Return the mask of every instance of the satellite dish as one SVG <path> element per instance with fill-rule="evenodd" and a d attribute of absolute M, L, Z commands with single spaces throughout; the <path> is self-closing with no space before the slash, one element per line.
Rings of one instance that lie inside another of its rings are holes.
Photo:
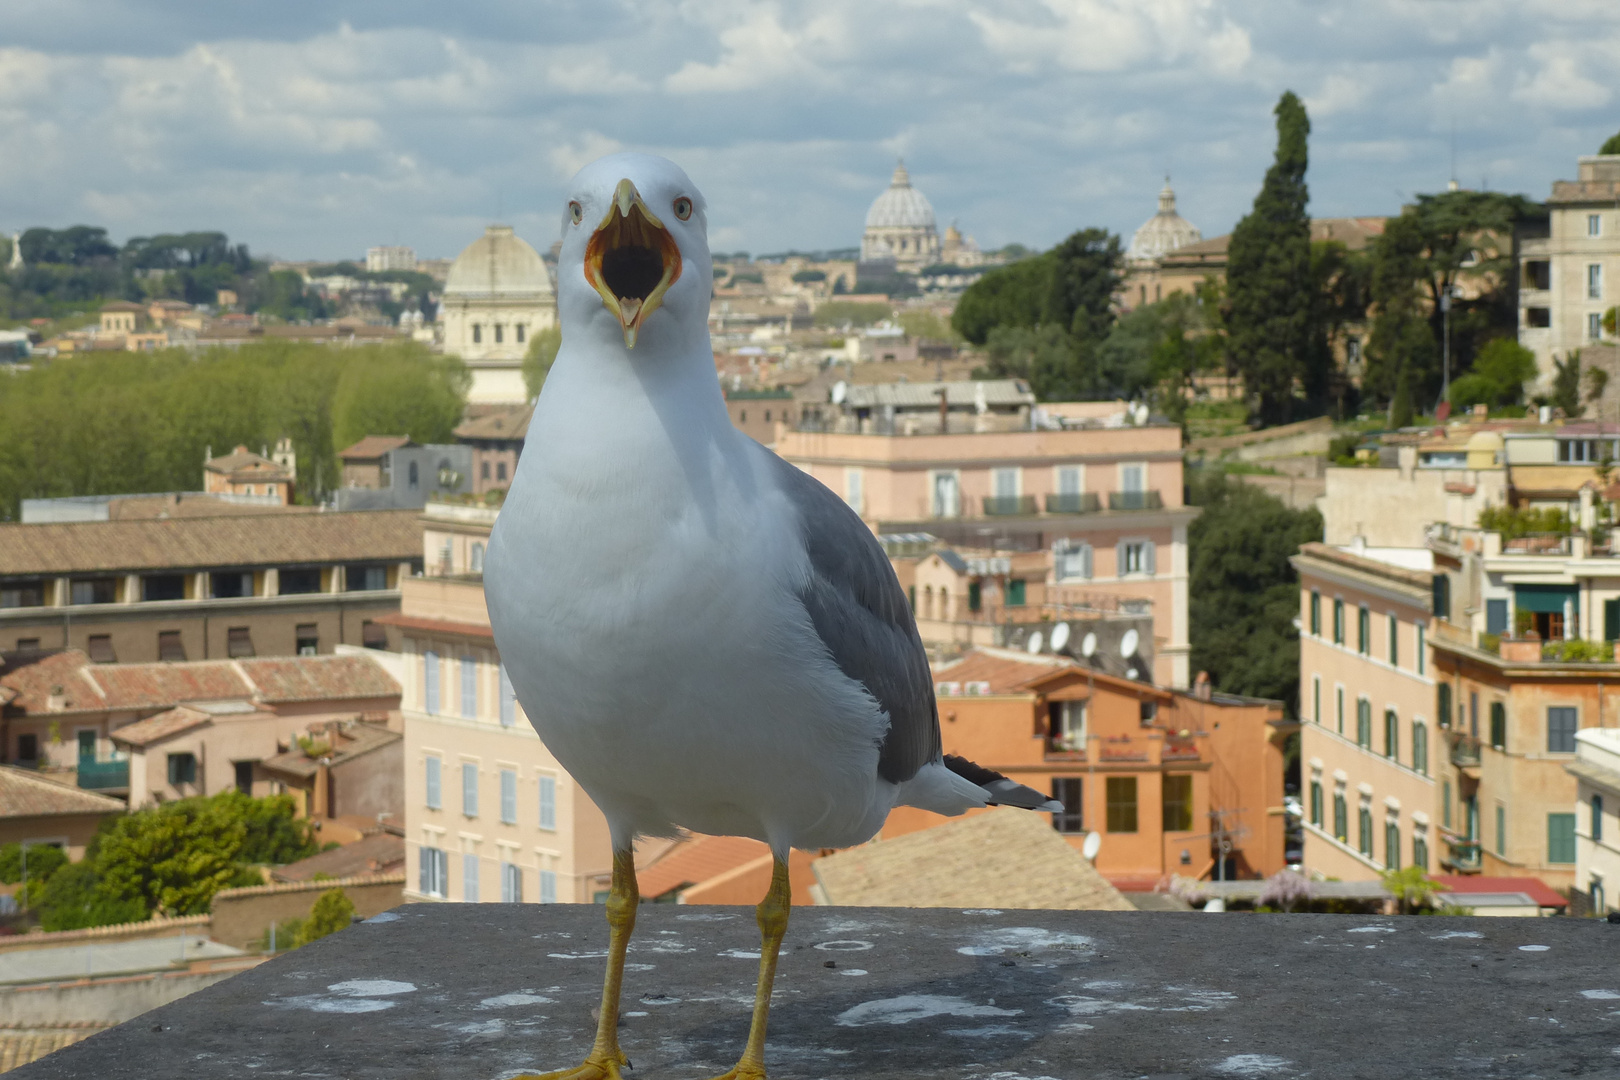
<path fill-rule="evenodd" d="M 1089 861 L 1093 861 L 1100 850 L 1101 842 L 1101 836 L 1097 831 L 1092 831 L 1087 834 L 1082 847 L 1082 854 Z"/>
<path fill-rule="evenodd" d="M 1126 631 L 1121 640 L 1120 648 L 1121 656 L 1127 658 L 1135 656 L 1140 642 L 1138 631 L 1134 628 Z"/>
<path fill-rule="evenodd" d="M 1027 651 L 1032 654 L 1037 654 L 1041 652 L 1043 641 L 1043 636 L 1040 631 L 1036 631 L 1029 636 L 1026 645 Z"/>
<path fill-rule="evenodd" d="M 1068 623 L 1060 623 L 1052 628 L 1050 635 L 1050 646 L 1053 652 L 1058 652 L 1065 648 L 1069 642 L 1071 631 Z"/>
<path fill-rule="evenodd" d="M 1140 677 L 1140 673 L 1136 667 L 1132 666 L 1128 670 L 1126 674 L 1129 679 L 1135 680 Z"/>
<path fill-rule="evenodd" d="M 1081 645 L 1081 650 L 1082 656 L 1088 659 L 1092 657 L 1096 653 L 1097 647 L 1097 640 L 1095 632 L 1088 632 L 1083 639 Z"/>
<path fill-rule="evenodd" d="M 840 380 L 832 387 L 831 394 L 831 403 L 838 405 L 843 404 L 847 396 L 848 386 L 845 381 Z"/>

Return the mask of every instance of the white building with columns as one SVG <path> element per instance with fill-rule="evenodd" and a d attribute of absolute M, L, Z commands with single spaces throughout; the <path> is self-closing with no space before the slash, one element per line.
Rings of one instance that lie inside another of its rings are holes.
<path fill-rule="evenodd" d="M 528 400 L 520 366 L 534 335 L 557 325 L 555 294 L 549 271 L 536 250 L 504 225 L 489 225 L 483 235 L 460 253 L 448 272 L 440 310 L 444 351 L 462 357 L 474 379 L 467 399 L 473 403 L 522 402 Z"/>

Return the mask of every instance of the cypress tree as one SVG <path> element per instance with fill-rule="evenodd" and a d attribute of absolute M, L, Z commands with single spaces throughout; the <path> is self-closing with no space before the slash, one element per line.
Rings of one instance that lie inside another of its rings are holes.
<path fill-rule="evenodd" d="M 1275 157 L 1251 210 L 1234 229 L 1228 251 L 1228 349 L 1231 362 L 1244 378 L 1247 390 L 1259 399 L 1259 418 L 1264 425 L 1288 421 L 1293 408 L 1296 382 L 1310 391 L 1325 387 L 1325 373 L 1310 370 L 1322 366 L 1321 350 L 1310 349 L 1313 296 L 1306 174 L 1309 122 L 1303 102 L 1291 91 L 1283 94 L 1274 110 L 1278 138 Z"/>

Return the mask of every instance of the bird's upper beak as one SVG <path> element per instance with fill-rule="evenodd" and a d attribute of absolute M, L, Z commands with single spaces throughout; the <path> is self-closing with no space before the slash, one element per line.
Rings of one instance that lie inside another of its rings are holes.
<path fill-rule="evenodd" d="M 584 263 L 585 277 L 603 298 L 604 304 L 620 320 L 627 348 L 634 348 L 641 323 L 659 306 L 664 295 L 681 274 L 682 263 L 677 243 L 661 221 L 646 205 L 632 182 L 626 178 L 618 183 L 609 209 L 588 242 Z"/>

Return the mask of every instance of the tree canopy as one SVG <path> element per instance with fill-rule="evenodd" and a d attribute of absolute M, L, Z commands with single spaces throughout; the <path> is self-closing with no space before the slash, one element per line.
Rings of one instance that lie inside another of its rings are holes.
<path fill-rule="evenodd" d="M 1606 155 L 1620 155 L 1620 131 L 1606 139 L 1599 150 L 1599 154 Z"/>

